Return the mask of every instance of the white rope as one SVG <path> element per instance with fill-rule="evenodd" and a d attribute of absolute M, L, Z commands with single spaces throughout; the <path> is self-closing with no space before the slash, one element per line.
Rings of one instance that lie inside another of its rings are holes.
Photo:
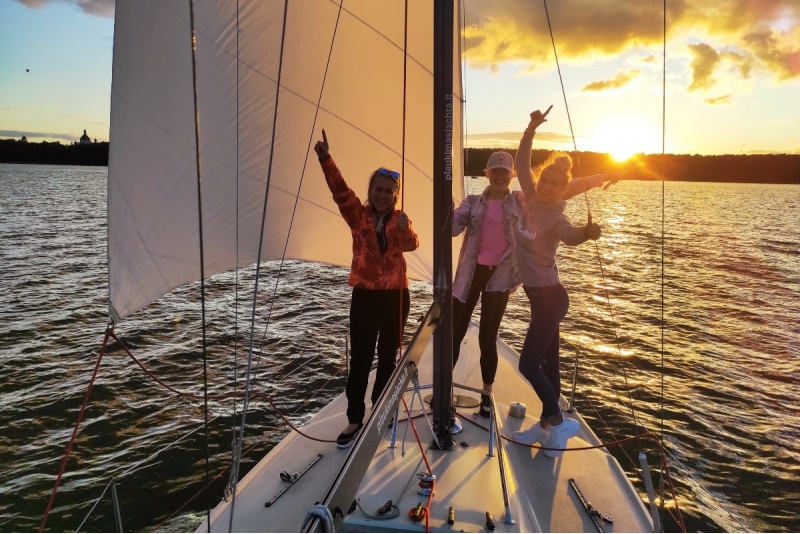
<path fill-rule="evenodd" d="M 325 505 L 317 504 L 308 511 L 301 527 L 300 531 L 305 530 L 308 524 L 313 517 L 319 517 L 323 523 L 324 531 L 327 532 L 334 533 L 333 518 L 329 509 Z"/>

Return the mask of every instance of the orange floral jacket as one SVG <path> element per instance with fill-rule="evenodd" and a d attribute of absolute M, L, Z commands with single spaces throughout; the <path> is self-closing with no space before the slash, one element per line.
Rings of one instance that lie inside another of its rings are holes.
<path fill-rule="evenodd" d="M 333 158 L 329 156 L 321 165 L 326 181 L 341 214 L 351 230 L 353 242 L 353 255 L 348 283 L 352 287 L 372 290 L 401 289 L 408 287 L 408 279 L 406 273 L 406 263 L 402 253 L 415 250 L 419 247 L 419 241 L 410 220 L 407 230 L 399 228 L 397 222 L 401 210 L 396 210 L 386 225 L 385 232 L 387 240 L 387 246 L 385 252 L 381 254 L 375 227 L 375 221 L 370 207 L 363 204 L 354 192 L 347 185 Z"/>

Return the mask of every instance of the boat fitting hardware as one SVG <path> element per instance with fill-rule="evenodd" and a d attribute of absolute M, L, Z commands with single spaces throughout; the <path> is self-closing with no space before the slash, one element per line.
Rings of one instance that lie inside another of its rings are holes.
<path fill-rule="evenodd" d="M 570 477 L 569 482 L 575 491 L 584 508 L 587 512 L 594 523 L 599 532 L 604 532 L 600 520 L 602 520 L 608 523 L 613 523 L 613 518 L 611 515 L 603 513 L 594 508 L 592 504 L 587 500 L 577 485 L 574 479 Z"/>
<path fill-rule="evenodd" d="M 421 472 L 417 474 L 417 477 L 423 482 L 432 482 L 436 480 L 437 478 L 435 474 Z"/>
<path fill-rule="evenodd" d="M 286 482 L 286 484 L 281 490 L 265 503 L 264 507 L 269 507 L 273 504 L 313 466 L 324 456 L 322 454 L 318 454 L 315 458 L 298 473 L 290 474 L 286 471 L 280 472 L 280 477 L 282 481 Z"/>
<path fill-rule="evenodd" d="M 415 522 L 419 522 L 424 519 L 425 513 L 425 509 L 423 503 L 419 502 L 417 506 L 409 511 L 409 517 Z"/>
<path fill-rule="evenodd" d="M 494 522 L 493 518 L 490 512 L 487 511 L 485 514 L 486 516 L 486 528 L 490 531 L 494 531 L 496 526 Z"/>
<path fill-rule="evenodd" d="M 380 515 L 384 515 L 389 512 L 392 508 L 393 502 L 392 500 L 388 500 L 382 507 L 378 509 L 377 514 Z"/>

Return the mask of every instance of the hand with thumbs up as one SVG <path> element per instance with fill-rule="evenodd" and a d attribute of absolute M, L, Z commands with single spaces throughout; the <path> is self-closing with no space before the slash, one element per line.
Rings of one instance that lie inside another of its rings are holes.
<path fill-rule="evenodd" d="M 582 229 L 584 234 L 590 239 L 595 241 L 600 238 L 601 234 L 601 227 L 597 224 L 592 222 L 592 216 L 590 211 L 588 214 L 588 219 L 586 225 Z"/>

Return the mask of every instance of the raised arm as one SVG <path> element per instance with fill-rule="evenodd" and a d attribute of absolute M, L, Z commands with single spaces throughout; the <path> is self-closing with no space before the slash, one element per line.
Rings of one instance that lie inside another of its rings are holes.
<path fill-rule="evenodd" d="M 323 140 L 318 141 L 313 148 L 317 154 L 328 186 L 338 207 L 340 212 L 347 223 L 350 227 L 354 227 L 358 221 L 362 203 L 353 190 L 349 188 L 329 152 L 329 143 L 325 132 L 323 128 Z"/>
<path fill-rule="evenodd" d="M 562 197 L 563 200 L 567 200 L 577 195 L 593 188 L 602 186 L 604 190 L 616 183 L 625 176 L 626 171 L 620 171 L 620 172 L 597 174 L 582 178 L 574 178 L 569 184 L 567 190 Z"/>
<path fill-rule="evenodd" d="M 531 166 L 531 155 L 532 141 L 537 127 L 547 120 L 546 117 L 552 108 L 552 104 L 543 114 L 539 109 L 530 114 L 530 120 L 528 125 L 522 136 L 516 155 L 516 167 L 519 183 L 527 199 L 535 197 L 535 186 Z"/>

